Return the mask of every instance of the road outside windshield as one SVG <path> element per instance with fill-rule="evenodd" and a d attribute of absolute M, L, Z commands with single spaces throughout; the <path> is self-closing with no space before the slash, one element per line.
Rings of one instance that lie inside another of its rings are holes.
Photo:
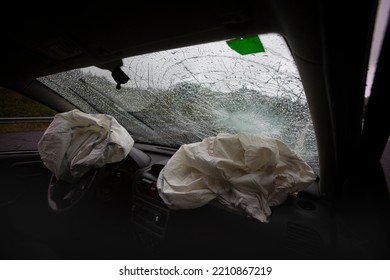
<path fill-rule="evenodd" d="M 131 79 L 119 90 L 115 89 L 116 84 L 108 71 L 95 67 L 83 68 L 44 77 L 39 80 L 57 92 L 82 110 L 88 113 L 102 112 L 112 115 L 127 129 L 136 141 L 176 147 L 186 143 L 198 142 L 209 136 L 214 136 L 220 132 L 231 133 L 243 132 L 267 135 L 284 141 L 319 174 L 319 167 L 316 141 L 303 87 L 295 63 L 283 38 L 275 34 L 259 36 L 264 48 L 264 52 L 242 55 L 230 48 L 225 41 L 193 46 L 137 56 L 125 59 L 122 69 Z"/>

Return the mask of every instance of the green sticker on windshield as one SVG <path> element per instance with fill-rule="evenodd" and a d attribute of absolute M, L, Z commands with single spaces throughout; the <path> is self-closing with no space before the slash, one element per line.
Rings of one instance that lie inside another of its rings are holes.
<path fill-rule="evenodd" d="M 255 53 L 263 52 L 265 51 L 263 46 L 258 36 L 253 36 L 251 37 L 233 39 L 226 42 L 231 49 L 242 55 L 252 54 Z"/>

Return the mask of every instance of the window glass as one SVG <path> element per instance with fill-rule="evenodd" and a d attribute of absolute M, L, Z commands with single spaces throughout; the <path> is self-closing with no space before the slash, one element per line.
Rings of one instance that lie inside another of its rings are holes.
<path fill-rule="evenodd" d="M 90 113 L 101 112 L 113 115 L 121 124 L 125 126 L 136 141 L 178 147 L 182 144 L 201 141 L 204 137 L 213 136 L 221 132 L 230 133 L 243 132 L 261 134 L 277 138 L 285 142 L 313 167 L 318 173 L 318 157 L 316 141 L 303 87 L 295 63 L 283 38 L 276 34 L 258 36 L 265 51 L 241 55 L 224 41 L 199 45 L 147 54 L 126 58 L 122 69 L 131 79 L 119 90 L 115 89 L 116 84 L 108 71 L 95 67 L 74 70 L 41 78 L 39 80 L 56 91 L 84 111 Z"/>
<path fill-rule="evenodd" d="M 38 141 L 50 123 L 53 117 L 56 113 L 55 111 L 27 97 L 2 87 L 0 87 L 0 152 L 25 151 L 36 150 Z"/>

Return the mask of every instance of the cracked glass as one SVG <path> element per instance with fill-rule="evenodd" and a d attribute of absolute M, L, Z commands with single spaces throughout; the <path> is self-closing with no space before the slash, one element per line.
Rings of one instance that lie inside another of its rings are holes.
<path fill-rule="evenodd" d="M 91 113 L 99 112 L 112 115 L 125 127 L 136 141 L 174 147 L 187 143 L 198 142 L 209 136 L 214 136 L 221 132 L 230 133 L 244 132 L 264 135 L 280 139 L 287 144 L 318 173 L 319 169 L 317 146 L 310 114 L 301 80 L 292 56 L 283 38 L 276 34 L 259 35 L 265 52 L 242 55 L 231 49 L 225 41 L 192 46 L 131 57 L 124 59 L 122 69 L 129 77 L 129 81 L 118 91 L 110 72 L 96 67 L 83 68 L 39 78 L 40 81 L 57 92 L 84 112 Z"/>

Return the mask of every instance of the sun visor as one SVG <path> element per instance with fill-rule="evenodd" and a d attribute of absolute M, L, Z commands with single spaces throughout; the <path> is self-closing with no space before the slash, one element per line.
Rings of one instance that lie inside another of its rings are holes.
<path fill-rule="evenodd" d="M 170 209 L 186 209 L 200 207 L 215 199 L 229 208 L 243 210 L 250 216 L 262 222 L 267 222 L 271 212 L 270 207 L 279 205 L 285 201 L 290 194 L 301 191 L 308 187 L 317 177 L 311 168 L 285 144 L 279 140 L 258 135 L 242 134 L 219 134 L 215 137 L 208 137 L 201 142 L 183 145 L 172 157 L 159 175 L 157 185 L 160 196 Z"/>
<path fill-rule="evenodd" d="M 77 110 L 73 110 L 68 112 L 57 114 L 38 143 L 38 150 L 42 160 L 47 168 L 56 175 L 57 179 L 66 181 L 70 183 L 76 181 L 93 168 L 99 168 L 109 163 L 119 162 L 127 156 L 133 146 L 134 141 L 125 128 L 120 125 L 113 116 L 102 114 L 87 114 Z"/>

